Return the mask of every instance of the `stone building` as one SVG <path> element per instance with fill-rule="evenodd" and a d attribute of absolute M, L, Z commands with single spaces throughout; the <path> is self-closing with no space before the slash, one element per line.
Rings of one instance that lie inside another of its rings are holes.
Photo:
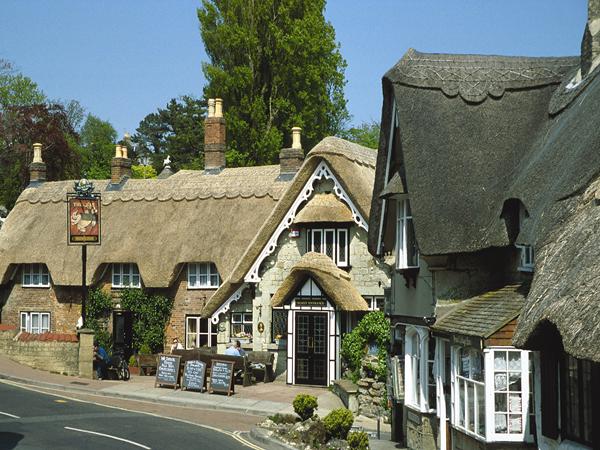
<path fill-rule="evenodd" d="M 279 372 L 287 371 L 287 383 L 328 384 L 341 374 L 339 348 L 341 335 L 351 329 L 362 313 L 383 305 L 383 288 L 390 283 L 386 270 L 367 251 L 367 232 L 377 152 L 336 138 L 326 138 L 304 157 L 298 128 L 293 130 L 293 145 L 280 153 L 280 165 L 234 168 L 225 167 L 226 125 L 220 100 L 210 100 L 205 126 L 205 170 L 182 170 L 173 174 L 167 166 L 157 179 L 130 179 L 131 160 L 119 145 L 112 163 L 112 180 L 94 180 L 95 190 L 101 194 L 101 245 L 87 247 L 86 286 L 102 289 L 112 294 L 114 307 L 111 324 L 114 342 L 131 347 L 132 315 L 120 306 L 120 292 L 127 288 L 139 288 L 175 299 L 166 333 L 168 342 L 177 335 L 187 348 L 213 347 L 221 353 L 230 342 L 239 339 L 246 349 L 276 352 Z M 21 194 L 0 232 L 0 321 L 32 333 L 73 331 L 81 314 L 81 248 L 66 245 L 67 193 L 73 190 L 73 181 L 46 182 L 41 145 L 36 145 L 30 186 Z"/>
<path fill-rule="evenodd" d="M 595 257 L 597 253 L 594 232 L 598 225 L 595 196 L 600 165 L 600 95 L 598 47 L 599 0 L 591 0 L 581 57 L 545 58 L 426 54 L 411 50 L 383 77 L 382 129 L 370 224 L 369 249 L 373 255 L 396 262 L 385 309 L 394 324 L 394 354 L 391 369 L 394 404 L 394 436 L 414 449 L 544 448 L 597 448 L 600 444 L 598 429 L 600 392 L 591 381 L 599 375 L 600 328 L 597 319 L 599 309 Z"/>

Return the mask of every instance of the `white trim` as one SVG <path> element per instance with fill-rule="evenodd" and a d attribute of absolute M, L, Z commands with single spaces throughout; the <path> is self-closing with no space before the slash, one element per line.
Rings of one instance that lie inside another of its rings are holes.
<path fill-rule="evenodd" d="M 142 281 L 140 272 L 138 267 L 136 263 L 112 263 L 111 283 L 111 287 L 119 289 L 124 288 L 141 288 Z M 115 285 L 115 270 L 118 266 L 118 271 L 119 283 Z M 123 277 L 128 275 L 129 279 L 129 283 L 124 285 L 123 281 Z M 136 276 L 137 278 L 137 284 L 133 281 Z"/>
<path fill-rule="evenodd" d="M 217 310 L 213 313 L 211 317 L 211 322 L 216 325 L 219 321 L 219 315 L 225 313 L 229 310 L 232 303 L 238 301 L 242 296 L 243 291 L 247 286 L 244 282 Z"/>
<path fill-rule="evenodd" d="M 405 391 L 406 405 L 415 409 L 421 412 L 433 412 L 436 410 L 428 406 L 428 348 L 430 339 L 428 328 L 415 326 L 410 326 L 406 328 L 405 349 Z M 418 350 L 418 367 L 413 367 L 415 350 Z M 413 338 L 417 336 L 417 349 L 413 348 Z M 416 401 L 415 396 L 418 389 L 419 401 Z M 419 383 L 417 384 L 415 378 L 418 372 Z"/>
<path fill-rule="evenodd" d="M 221 279 L 215 264 L 212 262 L 187 262 L 187 289 L 191 290 L 198 289 L 210 289 L 219 288 L 221 281 Z M 203 265 L 206 270 L 206 284 L 201 284 L 200 281 L 201 274 L 200 269 Z M 193 275 L 195 278 L 197 283 L 191 284 L 190 279 Z M 216 284 L 211 283 L 214 276 L 216 276 L 217 280 Z"/>
<path fill-rule="evenodd" d="M 314 183 L 318 180 L 326 179 L 334 181 L 334 191 L 338 198 L 347 204 L 351 210 L 354 222 L 366 231 L 368 231 L 368 223 L 362 216 L 325 161 L 321 161 L 284 217 L 245 276 L 243 281 L 256 283 L 261 281 L 259 274 L 259 270 L 262 263 L 266 258 L 274 252 L 277 246 L 277 242 L 280 235 L 291 226 L 301 205 L 311 197 L 314 191 Z"/>
<path fill-rule="evenodd" d="M 40 334 L 51 331 L 51 316 L 50 312 L 42 311 L 20 311 L 19 318 L 19 328 L 21 332 L 25 332 L 35 334 Z M 37 316 L 38 325 L 33 331 L 32 324 L 34 315 Z M 43 327 L 43 318 L 47 316 L 47 327 Z"/>
<path fill-rule="evenodd" d="M 22 271 L 22 287 L 32 287 L 45 288 L 50 287 L 51 280 L 50 275 L 48 269 L 46 265 L 42 263 L 27 263 L 23 264 Z M 34 275 L 38 277 L 38 282 L 34 284 L 33 279 Z M 27 284 L 25 281 L 26 275 L 29 279 L 29 282 Z M 46 278 L 46 282 L 43 281 L 44 277 Z"/>
<path fill-rule="evenodd" d="M 384 183 L 388 183 L 389 172 L 391 157 L 393 138 L 393 134 L 397 125 L 396 108 L 396 104 L 395 97 L 393 97 L 392 122 L 390 126 L 390 131 L 388 143 L 387 156 L 385 174 Z M 380 219 L 378 237 L 376 252 L 377 256 L 381 254 L 381 248 L 383 233 L 383 228 L 385 217 L 386 205 L 387 207 L 386 199 L 382 199 L 381 215 Z"/>

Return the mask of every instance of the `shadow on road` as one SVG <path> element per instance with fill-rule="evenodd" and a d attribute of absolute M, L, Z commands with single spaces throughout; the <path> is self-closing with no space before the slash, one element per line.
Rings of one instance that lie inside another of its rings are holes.
<path fill-rule="evenodd" d="M 7 432 L 0 432 L 0 450 L 9 450 L 14 449 L 17 445 L 24 437 L 22 434 Z"/>

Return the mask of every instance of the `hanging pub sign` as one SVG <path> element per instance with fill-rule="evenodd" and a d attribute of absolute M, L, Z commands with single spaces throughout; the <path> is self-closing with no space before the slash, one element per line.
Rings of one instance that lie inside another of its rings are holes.
<path fill-rule="evenodd" d="M 69 245 L 99 245 L 101 232 L 101 199 L 100 194 L 93 192 L 94 188 L 93 184 L 85 179 L 75 182 L 75 193 L 67 193 L 67 219 L 68 239 L 67 241 Z"/>

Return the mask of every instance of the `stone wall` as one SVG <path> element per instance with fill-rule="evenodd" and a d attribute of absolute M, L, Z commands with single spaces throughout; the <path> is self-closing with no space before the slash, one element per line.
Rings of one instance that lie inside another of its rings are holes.
<path fill-rule="evenodd" d="M 11 325 L 16 327 L 20 327 L 20 312 L 50 312 L 50 331 L 56 333 L 75 333 L 78 319 L 81 314 L 81 289 L 76 287 L 70 287 L 56 286 L 51 283 L 50 287 L 25 287 L 21 285 L 22 276 L 20 267 L 11 282 L 0 288 L 0 323 Z"/>
<path fill-rule="evenodd" d="M 406 441 L 408 449 L 417 450 L 436 450 L 440 447 L 438 445 L 439 429 L 439 421 L 435 414 L 429 414 L 421 413 L 406 407 Z"/>
<path fill-rule="evenodd" d="M 18 333 L 16 329 L 3 325 L 0 329 L 0 353 L 21 364 L 50 372 L 68 375 L 79 375 L 79 342 L 76 335 L 49 333 L 41 335 L 33 335 L 26 333 Z"/>

